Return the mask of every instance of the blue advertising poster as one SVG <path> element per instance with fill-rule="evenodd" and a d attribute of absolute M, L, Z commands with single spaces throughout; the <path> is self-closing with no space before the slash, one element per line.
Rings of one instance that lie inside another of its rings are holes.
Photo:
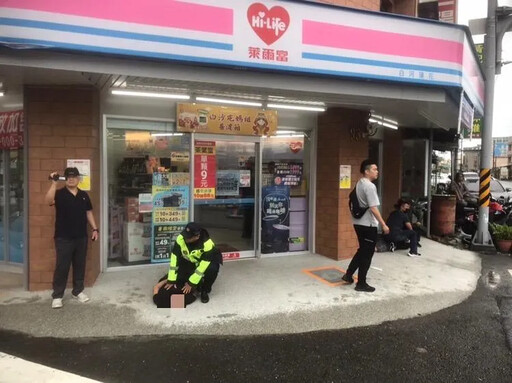
<path fill-rule="evenodd" d="M 262 230 L 262 236 L 261 253 L 289 252 L 289 248 L 290 228 L 289 230 L 290 186 L 278 185 L 280 186 L 268 186 L 262 188 L 262 220 L 261 224 Z"/>
<path fill-rule="evenodd" d="M 494 145 L 494 157 L 507 157 L 508 149 L 508 143 L 506 142 L 496 142 Z"/>
<path fill-rule="evenodd" d="M 189 186 L 153 186 L 152 240 L 151 262 L 154 263 L 168 262 L 170 257 L 170 253 L 175 240 L 188 222 L 190 201 L 189 198 L 190 193 Z"/>

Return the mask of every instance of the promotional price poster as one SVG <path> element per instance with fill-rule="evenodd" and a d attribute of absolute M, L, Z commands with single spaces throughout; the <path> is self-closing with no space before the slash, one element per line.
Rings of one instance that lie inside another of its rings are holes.
<path fill-rule="evenodd" d="M 195 141 L 194 166 L 194 199 L 215 199 L 216 191 L 216 149 L 214 141 Z"/>
<path fill-rule="evenodd" d="M 262 241 L 261 248 L 263 253 L 285 252 L 289 251 L 289 243 L 290 233 L 289 224 L 290 220 L 289 216 L 290 200 L 290 186 L 279 185 L 281 186 L 268 186 L 262 188 Z"/>
<path fill-rule="evenodd" d="M 176 238 L 184 228 L 188 222 L 189 208 L 190 203 L 189 198 L 189 186 L 153 186 L 152 242 L 151 260 L 153 263 L 166 262 L 169 260 L 172 247 Z"/>

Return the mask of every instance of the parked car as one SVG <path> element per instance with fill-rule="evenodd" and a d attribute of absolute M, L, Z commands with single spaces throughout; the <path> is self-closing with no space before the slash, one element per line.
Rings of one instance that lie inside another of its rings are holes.
<path fill-rule="evenodd" d="M 491 189 L 491 194 L 494 199 L 501 203 L 512 201 L 512 188 L 508 188 L 504 187 L 502 183 L 498 180 L 493 177 L 492 176 L 490 185 Z M 476 175 L 476 177 L 469 175 L 469 177 L 465 177 L 465 183 L 470 193 L 477 199 L 479 195 L 479 178 L 477 173 L 470 173 Z"/>

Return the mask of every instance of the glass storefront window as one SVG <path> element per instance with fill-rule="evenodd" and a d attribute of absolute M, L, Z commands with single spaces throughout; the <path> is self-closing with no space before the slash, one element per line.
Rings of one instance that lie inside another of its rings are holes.
<path fill-rule="evenodd" d="M 308 250 L 309 185 L 310 167 L 310 154 L 311 146 L 308 132 L 278 131 L 278 135 L 265 139 L 263 144 L 261 206 L 261 254 L 301 251 Z"/>
<path fill-rule="evenodd" d="M 255 257 L 255 240 L 254 235 L 255 203 L 254 196 L 256 177 L 256 162 L 257 144 L 253 142 L 242 142 L 226 141 L 219 139 L 212 141 L 205 141 L 197 139 L 195 143 L 196 152 L 195 157 L 195 190 L 200 189 L 201 174 L 204 167 L 201 161 L 201 149 L 208 146 L 214 149 L 211 169 L 207 169 L 207 174 L 204 178 L 211 176 L 215 179 L 215 187 L 213 196 L 205 196 L 195 191 L 194 206 L 194 220 L 208 230 L 216 245 L 226 258 Z"/>
<path fill-rule="evenodd" d="M 190 153 L 190 135 L 174 132 L 174 123 L 137 120 L 107 119 L 106 139 L 107 143 L 107 163 L 109 230 L 108 267 L 117 266 L 150 263 L 153 255 L 153 262 L 166 261 L 164 253 L 157 253 L 162 249 L 168 251 L 172 236 L 183 228 L 177 224 L 173 225 L 177 210 L 188 221 L 188 196 Z M 175 193 L 171 185 L 185 185 L 182 193 Z M 153 216 L 152 212 L 158 204 L 159 211 Z"/>

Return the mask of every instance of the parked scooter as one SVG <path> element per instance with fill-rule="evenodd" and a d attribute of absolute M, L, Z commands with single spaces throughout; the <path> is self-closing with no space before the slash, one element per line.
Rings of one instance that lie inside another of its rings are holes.
<path fill-rule="evenodd" d="M 502 205 L 498 201 L 491 197 L 491 200 L 489 206 L 489 223 L 512 226 L 512 202 L 508 202 Z M 461 234 L 464 237 L 473 237 L 477 230 L 478 224 L 478 208 L 474 207 L 466 207 L 464 210 L 464 219 L 460 226 Z"/>

